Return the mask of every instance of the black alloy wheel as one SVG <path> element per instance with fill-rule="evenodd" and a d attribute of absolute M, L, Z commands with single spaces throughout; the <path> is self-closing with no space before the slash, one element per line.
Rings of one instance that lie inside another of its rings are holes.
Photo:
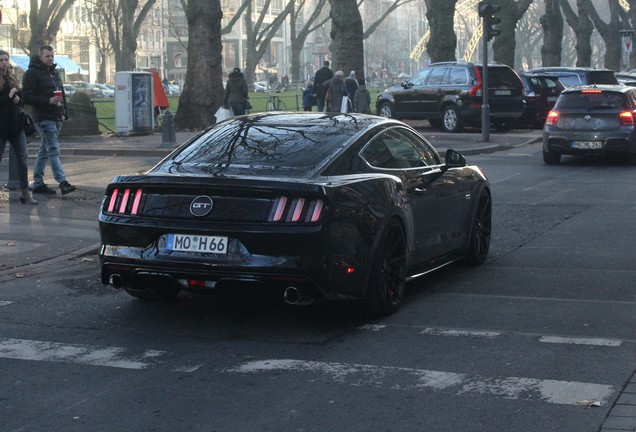
<path fill-rule="evenodd" d="M 484 191 L 480 194 L 472 224 L 469 245 L 464 261 L 469 264 L 476 265 L 482 264 L 486 259 L 489 252 L 492 227 L 492 204 L 490 195 L 488 191 Z"/>
<path fill-rule="evenodd" d="M 406 281 L 406 239 L 402 228 L 399 222 L 393 218 L 388 224 L 384 230 L 374 259 L 368 286 L 367 299 L 369 313 L 375 315 L 387 315 L 396 311 L 403 297 Z"/>

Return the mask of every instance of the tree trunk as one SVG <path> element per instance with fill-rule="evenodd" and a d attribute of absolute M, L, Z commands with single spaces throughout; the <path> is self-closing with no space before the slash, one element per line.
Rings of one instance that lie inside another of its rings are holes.
<path fill-rule="evenodd" d="M 542 66 L 548 67 L 561 65 L 561 56 L 564 25 L 560 5 L 560 0 L 545 0 L 545 14 L 540 19 L 540 23 L 543 29 L 543 34 L 544 38 L 541 50 Z"/>
<path fill-rule="evenodd" d="M 221 8 L 220 0 L 189 0 L 186 12 L 189 38 L 188 49 L 188 64 L 184 88 L 179 99 L 179 108 L 175 117 L 175 125 L 177 130 L 198 130 L 215 123 L 214 113 L 223 103 L 224 92 L 222 77 L 222 59 L 221 22 L 223 14 Z"/>
<path fill-rule="evenodd" d="M 356 0 L 329 0 L 331 10 L 330 15 L 332 23 L 331 32 L 333 61 L 332 68 L 335 71 L 340 70 L 344 72 L 346 77 L 350 71 L 355 71 L 358 79 L 364 78 L 364 57 L 363 34 L 363 24 L 359 9 Z"/>
<path fill-rule="evenodd" d="M 426 49 L 432 62 L 451 61 L 456 60 L 456 54 L 457 38 L 454 31 L 454 16 L 457 0 L 426 0 L 427 11 L 426 15 L 430 28 L 430 39 L 426 45 Z"/>
<path fill-rule="evenodd" d="M 514 67 L 515 52 L 516 46 L 516 37 L 515 32 L 518 22 L 523 16 L 532 2 L 532 0 L 523 0 L 514 2 L 500 2 L 501 9 L 499 14 L 501 21 L 499 27 L 501 34 L 495 37 L 493 43 L 493 61 Z"/>
<path fill-rule="evenodd" d="M 73 4 L 75 0 L 56 0 L 40 1 L 39 5 L 37 1 L 31 0 L 30 4 L 29 21 L 31 32 L 28 44 L 28 49 L 31 55 L 39 52 L 39 48 L 43 45 L 48 45 L 53 43 L 60 28 L 61 22 L 64 18 L 67 12 Z"/>
<path fill-rule="evenodd" d="M 576 65 L 582 67 L 587 67 L 591 66 L 591 59 L 592 55 L 591 44 L 591 37 L 593 30 L 593 26 L 590 20 L 586 4 L 586 0 L 577 0 L 577 4 L 578 16 L 572 9 L 568 0 L 560 0 L 562 10 L 568 24 L 575 33 L 576 41 Z"/>

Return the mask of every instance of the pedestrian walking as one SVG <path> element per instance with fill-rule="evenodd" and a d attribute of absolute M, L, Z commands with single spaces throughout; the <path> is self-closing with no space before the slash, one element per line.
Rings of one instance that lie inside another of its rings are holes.
<path fill-rule="evenodd" d="M 28 160 L 26 136 L 21 123 L 19 113 L 19 109 L 21 101 L 20 96 L 19 82 L 13 72 L 9 60 L 9 53 L 0 49 L 0 162 L 2 159 L 7 140 L 14 150 L 17 162 L 17 167 L 20 190 L 20 195 L 19 199 L 22 204 L 27 204 L 34 205 L 39 203 L 32 198 L 28 185 Z"/>
<path fill-rule="evenodd" d="M 355 112 L 368 114 L 372 113 L 370 108 L 371 100 L 370 92 L 367 90 L 365 79 L 358 79 L 358 88 L 354 96 L 353 101 L 354 108 Z"/>
<path fill-rule="evenodd" d="M 356 77 L 355 71 L 350 71 L 349 76 L 345 78 L 346 89 L 350 100 L 350 111 L 354 111 L 353 106 L 354 97 L 356 92 L 358 88 L 358 83 Z"/>
<path fill-rule="evenodd" d="M 347 98 L 348 94 L 346 90 L 346 85 L 344 81 L 344 73 L 341 71 L 337 71 L 332 79 L 326 81 L 322 86 L 326 88 L 330 95 L 330 99 L 328 105 L 327 111 L 332 112 L 341 112 L 343 98 Z"/>
<path fill-rule="evenodd" d="M 22 92 L 24 103 L 31 106 L 35 124 L 42 141 L 34 164 L 32 192 L 36 193 L 55 194 L 55 190 L 50 188 L 44 181 L 44 172 L 47 160 L 49 162 L 54 178 L 58 183 L 62 194 L 69 194 L 77 189 L 67 181 L 59 156 L 59 144 L 58 137 L 64 120 L 68 118 L 66 110 L 66 100 L 62 82 L 54 61 L 54 49 L 48 45 L 40 47 L 38 54 L 31 57 L 29 66 L 23 77 L 23 86 Z"/>
<path fill-rule="evenodd" d="M 312 81 L 308 81 L 302 95 L 302 103 L 304 111 L 312 111 L 312 107 L 317 104 L 316 92 Z"/>
<path fill-rule="evenodd" d="M 246 101 L 248 97 L 248 86 L 243 74 L 239 68 L 234 68 L 232 72 L 229 74 L 226 86 L 224 105 L 227 108 L 231 108 L 235 115 L 244 115 L 246 112 Z"/>
<path fill-rule="evenodd" d="M 324 60 L 323 67 L 318 70 L 315 75 L 313 80 L 314 86 L 316 90 L 317 100 L 317 108 L 318 112 L 323 112 L 325 109 L 325 98 L 327 89 L 324 85 L 325 81 L 332 79 L 334 75 L 333 71 L 329 68 L 330 62 Z"/>

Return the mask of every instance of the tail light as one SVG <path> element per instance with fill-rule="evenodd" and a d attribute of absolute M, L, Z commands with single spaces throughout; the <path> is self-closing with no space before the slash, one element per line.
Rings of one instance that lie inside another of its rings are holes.
<path fill-rule="evenodd" d="M 545 123 L 547 125 L 552 126 L 557 124 L 559 117 L 559 113 L 556 111 L 550 111 L 547 116 Z"/>
<path fill-rule="evenodd" d="M 633 126 L 634 124 L 634 116 L 633 112 L 629 111 L 624 111 L 619 114 L 620 122 L 621 120 L 621 125 L 626 126 Z"/>
<path fill-rule="evenodd" d="M 468 91 L 469 96 L 482 96 L 482 78 L 478 68 L 474 66 L 474 71 L 477 78 L 476 80 L 477 84 L 470 88 L 469 93 Z"/>
<path fill-rule="evenodd" d="M 127 214 L 134 215 L 138 214 L 141 200 L 143 194 L 142 189 L 128 189 L 130 188 L 122 189 L 117 188 L 113 190 L 105 203 L 106 213 Z"/>
<path fill-rule="evenodd" d="M 312 200 L 308 200 L 304 198 L 289 198 L 285 196 L 281 196 L 275 199 L 269 213 L 268 218 L 268 222 L 316 222 L 320 220 L 324 207 L 323 201 L 319 199 Z"/>

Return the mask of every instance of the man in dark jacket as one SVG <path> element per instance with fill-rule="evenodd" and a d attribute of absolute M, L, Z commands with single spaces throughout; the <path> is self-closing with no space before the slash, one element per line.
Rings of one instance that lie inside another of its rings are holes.
<path fill-rule="evenodd" d="M 324 61 L 324 66 L 317 71 L 314 78 L 313 83 L 316 90 L 317 104 L 318 112 L 323 112 L 325 107 L 325 97 L 327 88 L 323 86 L 324 82 L 332 79 L 334 75 L 333 71 L 329 67 L 329 61 Z"/>
<path fill-rule="evenodd" d="M 54 50 L 50 45 L 40 47 L 38 55 L 32 57 L 28 69 L 23 76 L 22 91 L 24 103 L 31 106 L 35 123 L 41 138 L 41 145 L 35 161 L 32 190 L 36 193 L 56 194 L 55 190 L 48 187 L 44 182 L 44 170 L 48 159 L 54 178 L 59 184 L 62 194 L 69 194 L 77 189 L 66 180 L 59 156 L 59 144 L 58 137 L 62 122 L 66 117 L 66 101 L 62 82 L 54 61 Z"/>

